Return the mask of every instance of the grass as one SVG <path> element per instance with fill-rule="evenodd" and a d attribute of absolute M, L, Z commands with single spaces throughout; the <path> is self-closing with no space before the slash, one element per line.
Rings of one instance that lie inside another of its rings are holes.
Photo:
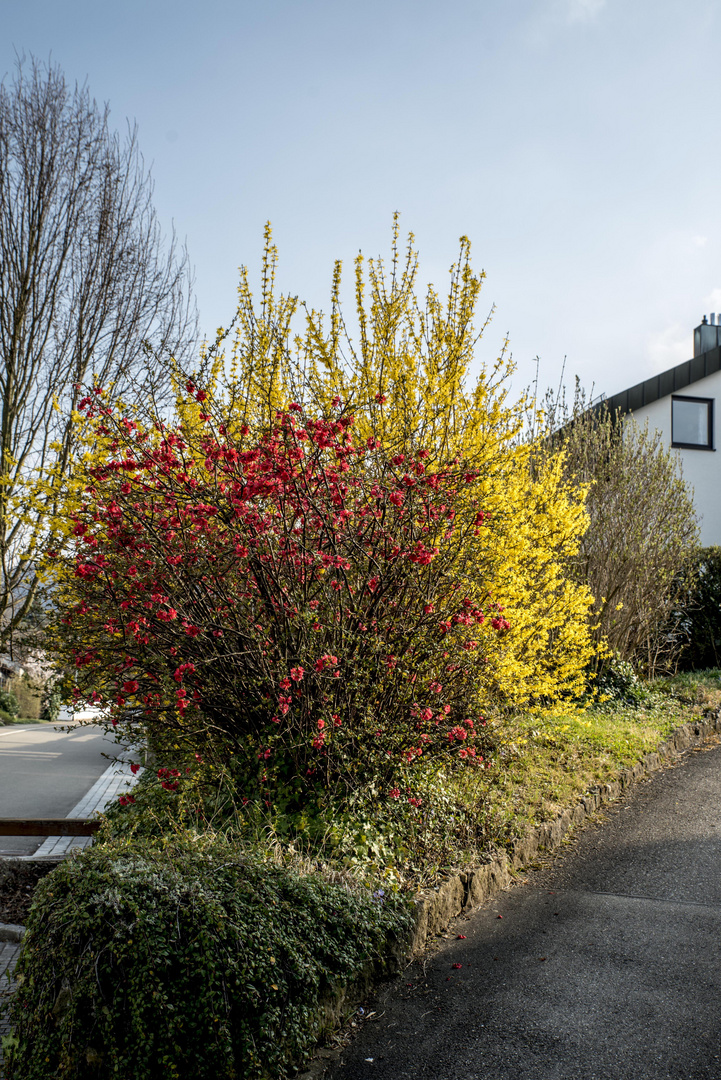
<path fill-rule="evenodd" d="M 516 718 L 503 733 L 493 780 L 487 793 L 488 811 L 492 819 L 497 844 L 509 843 L 529 827 L 551 819 L 594 787 L 613 779 L 622 768 L 632 765 L 661 742 L 676 727 L 688 719 L 688 708 L 672 700 L 636 709 L 626 706 L 615 710 L 558 711 Z"/>
<path fill-rule="evenodd" d="M 629 767 L 655 749 L 679 726 L 703 715 L 706 710 L 721 704 L 721 670 L 711 670 L 669 678 L 638 686 L 634 700 L 612 701 L 533 711 L 496 721 L 489 734 L 495 745 L 482 773 L 459 772 L 440 781 L 447 813 L 435 811 L 406 822 L 404 844 L 396 844 L 397 857 L 394 868 L 402 888 L 410 888 L 437 883 L 450 869 L 481 862 L 509 847 L 530 828 L 552 819 L 595 787 L 615 779 L 623 768 Z M 438 790 L 430 799 L 438 805 Z"/>
<path fill-rule="evenodd" d="M 29 718 L 17 717 L 8 721 L 0 722 L 0 727 L 6 726 L 27 725 L 49 724 L 53 721 L 48 721 L 37 718 Z"/>

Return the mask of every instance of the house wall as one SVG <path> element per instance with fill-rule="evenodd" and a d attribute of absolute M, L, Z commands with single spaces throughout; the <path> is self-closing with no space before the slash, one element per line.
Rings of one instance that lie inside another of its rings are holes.
<path fill-rule="evenodd" d="M 673 452 L 680 458 L 684 479 L 694 488 L 694 502 L 700 523 L 702 546 L 721 545 L 721 370 L 694 382 L 675 396 L 710 398 L 714 399 L 714 451 L 676 448 Z M 648 420 L 649 429 L 660 431 L 667 446 L 671 445 L 671 394 L 650 404 L 639 408 L 632 415 L 641 427 Z"/>

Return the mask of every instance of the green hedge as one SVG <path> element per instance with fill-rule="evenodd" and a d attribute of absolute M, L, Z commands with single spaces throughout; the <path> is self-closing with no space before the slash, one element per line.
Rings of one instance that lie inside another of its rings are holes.
<path fill-rule="evenodd" d="M 680 657 L 681 669 L 701 670 L 721 667 L 721 547 L 709 547 L 700 550 L 686 571 L 680 583 L 678 603 L 674 613 L 675 629 L 683 645 Z"/>
<path fill-rule="evenodd" d="M 6 1064 L 8 1080 L 35 1080 L 110 1077 L 127 1080 L 278 1077 L 305 1061 L 324 1024 L 328 1002 L 345 984 L 386 971 L 389 954 L 401 946 L 412 921 L 408 906 L 401 899 L 333 883 L 319 874 L 303 875 L 245 855 L 223 843 L 201 842 L 186 836 L 165 844 L 148 842 L 93 848 L 65 862 L 39 884 L 16 973 L 20 977 L 11 1007 L 12 1035 Z"/>

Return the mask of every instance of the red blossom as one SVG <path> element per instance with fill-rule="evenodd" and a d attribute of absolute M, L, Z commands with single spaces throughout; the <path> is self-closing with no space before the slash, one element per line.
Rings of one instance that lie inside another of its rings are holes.
<path fill-rule="evenodd" d="M 237 745 L 252 745 L 266 762 L 268 724 L 273 724 L 269 786 L 281 775 L 307 776 L 309 784 L 381 774 L 382 791 L 405 790 L 406 775 L 424 752 L 458 761 L 458 741 L 471 758 L 472 727 L 445 739 L 449 716 L 468 712 L 473 673 L 480 661 L 462 635 L 484 619 L 479 600 L 460 594 L 446 551 L 467 543 L 476 522 L 472 514 L 456 523 L 457 492 L 463 484 L 463 468 L 439 465 L 433 474 L 425 474 L 428 451 L 387 455 L 374 433 L 360 440 L 352 435 L 352 417 L 339 413 L 312 417 L 294 401 L 263 436 L 251 437 L 247 425 L 183 430 L 157 422 L 155 440 L 144 441 L 137 421 L 104 415 L 105 437 L 114 439 L 111 459 L 89 472 L 87 506 L 73 519 L 73 530 L 93 551 L 74 561 L 79 603 L 61 618 L 74 640 L 72 660 L 86 696 L 115 650 L 123 655 L 109 665 L 126 695 L 143 689 L 144 722 L 172 727 L 180 721 L 194 729 L 226 723 Z M 412 701 L 422 686 L 447 703 L 432 710 Z M 447 723 L 431 736 L 419 728 L 432 723 L 436 711 Z M 201 405 L 206 396 L 189 379 L 186 389 Z M 93 628 L 107 644 L 95 652 Z M 494 610 L 494 627 L 503 630 L 505 618 Z M 123 718 L 120 695 L 112 719 Z M 443 621 L 427 619 L 438 607 Z"/>

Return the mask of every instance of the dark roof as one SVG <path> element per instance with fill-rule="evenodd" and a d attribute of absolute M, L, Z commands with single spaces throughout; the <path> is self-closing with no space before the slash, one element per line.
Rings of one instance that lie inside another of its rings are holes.
<path fill-rule="evenodd" d="M 606 407 L 612 415 L 631 412 L 671 394 L 684 389 L 705 377 L 721 370 L 721 347 L 714 348 L 614 395 L 595 404 L 594 408 Z"/>

